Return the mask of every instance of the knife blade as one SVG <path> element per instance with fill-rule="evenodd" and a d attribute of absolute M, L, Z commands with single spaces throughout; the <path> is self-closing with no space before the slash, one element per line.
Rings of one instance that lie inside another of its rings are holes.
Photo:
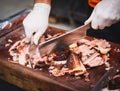
<path fill-rule="evenodd" d="M 29 51 L 28 49 L 29 53 L 29 60 L 28 61 L 32 69 L 33 67 L 34 69 L 32 61 L 32 56 L 36 54 L 37 47 L 38 46 L 34 44 L 33 41 L 33 36 L 30 38 L 26 38 L 29 42 Z"/>
<path fill-rule="evenodd" d="M 54 50 L 58 50 L 56 49 L 60 50 L 58 49 L 63 49 L 72 43 L 78 40 L 84 36 L 86 36 L 86 31 L 90 28 L 90 24 L 85 24 L 87 25 L 83 25 L 79 27 L 74 29 L 74 30 L 67 32 L 66 33 L 59 36 L 51 39 L 45 42 L 39 44 L 38 47 L 39 52 L 41 56 L 42 57 L 49 54 L 50 53 Z"/>

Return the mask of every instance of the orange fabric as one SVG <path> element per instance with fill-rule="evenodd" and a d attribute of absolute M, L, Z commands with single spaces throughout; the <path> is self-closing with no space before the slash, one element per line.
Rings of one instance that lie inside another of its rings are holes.
<path fill-rule="evenodd" d="M 94 8 L 97 3 L 101 1 L 102 0 L 88 0 L 88 4 L 92 7 Z"/>

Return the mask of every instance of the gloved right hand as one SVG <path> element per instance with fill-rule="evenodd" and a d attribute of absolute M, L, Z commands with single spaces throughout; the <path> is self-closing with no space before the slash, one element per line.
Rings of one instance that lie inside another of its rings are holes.
<path fill-rule="evenodd" d="M 33 38 L 34 45 L 35 43 L 37 46 L 39 39 L 43 33 L 44 33 L 48 26 L 48 19 L 51 7 L 50 6 L 50 5 L 43 3 L 36 3 L 34 6 L 33 10 L 29 13 L 27 17 L 24 19 L 23 24 L 25 31 L 26 37 L 31 38 Z M 32 34 L 35 33 L 34 35 Z"/>
<path fill-rule="evenodd" d="M 85 21 L 85 24 L 91 23 L 91 27 L 94 29 L 104 29 L 106 27 L 112 26 L 111 25 L 116 23 L 120 21 L 120 0 L 100 0 L 102 1 L 98 3 L 95 7 L 91 15 L 87 21 Z"/>

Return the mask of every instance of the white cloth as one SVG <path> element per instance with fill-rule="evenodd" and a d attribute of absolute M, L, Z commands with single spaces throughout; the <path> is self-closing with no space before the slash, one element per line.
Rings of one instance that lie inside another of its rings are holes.
<path fill-rule="evenodd" d="M 43 3 L 36 3 L 34 6 L 33 10 L 29 13 L 27 17 L 24 19 L 23 24 L 25 31 L 26 37 L 33 38 L 34 45 L 35 43 L 37 46 L 39 39 L 43 33 L 44 33 L 48 26 L 48 19 L 51 7 L 50 5 Z M 32 34 L 35 33 L 34 35 Z"/>

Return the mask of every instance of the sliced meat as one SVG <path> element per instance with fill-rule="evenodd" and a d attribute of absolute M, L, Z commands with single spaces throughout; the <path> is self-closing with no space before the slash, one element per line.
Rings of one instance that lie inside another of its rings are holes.
<path fill-rule="evenodd" d="M 93 53 L 95 54 L 91 55 L 88 59 L 83 61 L 83 64 L 86 65 L 96 58 L 98 55 L 99 57 L 99 53 Z"/>
<path fill-rule="evenodd" d="M 110 57 L 109 53 L 111 49 L 110 46 L 109 42 L 108 42 L 105 40 L 101 39 L 97 39 L 93 38 L 93 40 L 90 40 L 83 38 L 74 43 L 70 45 L 66 48 L 63 50 L 59 49 L 55 50 L 49 55 L 42 57 L 40 55 L 39 51 L 36 50 L 36 48 L 35 46 L 29 54 L 30 43 L 31 44 L 29 40 L 25 38 L 25 39 L 17 41 L 9 50 L 10 55 L 13 57 L 13 61 L 15 61 L 15 62 L 25 66 L 34 68 L 35 69 L 39 69 L 44 68 L 47 66 L 48 69 L 47 69 L 52 75 L 57 76 L 62 76 L 66 74 L 66 73 L 72 75 L 76 76 L 83 75 L 86 77 L 86 81 L 89 81 L 89 74 L 87 71 L 86 67 L 90 66 L 89 67 L 89 68 L 94 67 L 96 67 L 104 64 L 108 61 Z M 42 42 L 54 37 L 59 36 L 59 34 L 54 35 L 46 34 L 40 38 L 40 42 Z"/>

